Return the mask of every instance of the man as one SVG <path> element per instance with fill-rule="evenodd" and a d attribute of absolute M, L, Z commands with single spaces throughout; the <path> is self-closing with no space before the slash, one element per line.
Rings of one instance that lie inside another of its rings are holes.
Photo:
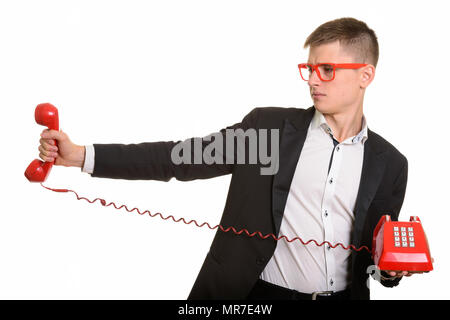
<path fill-rule="evenodd" d="M 269 175 L 260 174 L 261 165 L 241 164 L 220 161 L 210 164 L 173 163 L 172 152 L 179 142 L 157 142 L 126 145 L 114 144 L 97 144 L 85 147 L 73 144 L 65 133 L 46 130 L 41 134 L 40 157 L 46 161 L 56 160 L 55 165 L 77 166 L 97 177 L 125 179 L 153 179 L 167 181 L 173 177 L 182 181 L 209 178 L 232 173 L 228 196 L 220 224 L 238 230 L 260 231 L 264 235 L 286 236 L 289 240 L 296 237 L 371 248 L 373 229 L 383 214 L 390 214 L 393 220 L 397 220 L 404 198 L 407 180 L 407 160 L 396 148 L 368 128 L 363 112 L 363 102 L 366 89 L 374 79 L 378 56 L 378 42 L 375 34 L 365 23 L 352 18 L 342 18 L 322 24 L 306 39 L 305 48 L 310 47 L 308 63 L 299 65 L 302 78 L 307 81 L 315 105 L 308 109 L 270 107 L 253 109 L 241 122 L 225 129 L 260 130 L 279 130 L 279 163 L 276 171 Z M 189 296 L 190 299 L 310 299 L 315 297 L 334 299 L 369 299 L 368 269 L 373 263 L 370 253 L 366 250 L 350 251 L 338 247 L 307 245 L 269 238 L 250 237 L 218 230 L 200 272 Z M 386 271 L 380 282 L 387 287 L 396 286 L 403 275 L 412 275 L 407 271 Z M 211 142 L 200 140 L 201 149 L 205 150 Z M 53 144 L 51 139 L 58 139 L 59 149 Z M 227 130 L 223 129 L 218 134 L 224 135 Z"/>

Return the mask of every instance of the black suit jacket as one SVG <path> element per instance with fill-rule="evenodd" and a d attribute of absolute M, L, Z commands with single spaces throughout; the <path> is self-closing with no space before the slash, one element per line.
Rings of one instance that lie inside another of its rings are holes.
<path fill-rule="evenodd" d="M 270 107 L 253 109 L 242 121 L 226 129 L 279 129 L 279 171 L 274 175 L 260 175 L 261 165 L 255 164 L 197 164 L 173 164 L 171 160 L 171 150 L 177 142 L 170 141 L 124 145 L 120 144 L 94 144 L 95 152 L 95 167 L 92 176 L 121 179 L 150 179 L 168 181 L 173 177 L 181 181 L 210 178 L 226 174 L 232 174 L 228 195 L 220 224 L 224 227 L 232 226 L 239 230 L 246 228 L 249 232 L 260 231 L 264 234 L 273 234 L 278 235 L 293 175 L 315 110 L 314 106 L 308 109 Z M 390 214 L 393 220 L 397 220 L 405 195 L 407 180 L 407 160 L 394 146 L 372 131 L 368 129 L 368 138 L 365 143 L 362 173 L 354 213 L 355 217 L 351 241 L 357 248 L 364 245 L 371 248 L 372 235 L 377 222 L 383 214 Z M 245 299 L 273 254 L 277 244 L 272 238 L 263 240 L 258 237 L 250 237 L 217 230 L 215 237 L 190 294 L 188 299 Z M 352 251 L 351 260 L 351 298 L 356 299 L 370 299 L 369 289 L 366 283 L 368 278 L 367 268 L 374 263 L 371 256 L 365 249 L 358 252 Z M 398 281 L 381 280 L 384 286 L 396 286 Z M 203 147 L 212 142 L 193 137 L 191 140 L 200 139 Z M 225 128 L 219 132 L 225 134 Z M 291 245 L 300 245 L 294 241 Z"/>

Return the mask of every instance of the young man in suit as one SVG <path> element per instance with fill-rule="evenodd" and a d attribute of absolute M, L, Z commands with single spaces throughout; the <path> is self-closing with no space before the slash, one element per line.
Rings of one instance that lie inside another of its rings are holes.
<path fill-rule="evenodd" d="M 278 149 L 277 169 L 271 174 L 261 174 L 262 164 L 238 164 L 222 160 L 207 164 L 174 163 L 172 151 L 182 142 L 157 142 L 126 145 L 116 144 L 95 144 L 91 146 L 80 146 L 73 144 L 64 132 L 44 130 L 40 142 L 40 157 L 47 162 L 56 159 L 56 165 L 77 166 L 95 177 L 126 179 L 153 179 L 167 181 L 173 177 L 182 181 L 209 178 L 226 174 L 232 174 L 228 196 L 220 224 L 225 228 L 232 226 L 238 230 L 260 231 L 264 235 L 285 236 L 290 239 L 297 237 L 371 248 L 372 233 L 382 214 L 390 214 L 393 220 L 397 220 L 404 198 L 407 181 L 407 159 L 391 144 L 368 128 L 363 111 L 363 102 L 366 89 L 374 79 L 378 56 L 378 44 L 376 34 L 363 22 L 349 17 L 330 21 L 318 27 L 306 40 L 304 48 L 310 48 L 308 63 L 299 65 L 300 75 L 307 82 L 314 105 L 308 109 L 267 107 L 254 109 L 240 122 L 225 129 L 232 130 L 279 130 Z M 240 235 L 218 230 L 189 297 L 193 299 L 309 299 L 313 298 L 334 299 L 369 299 L 368 270 L 373 263 L 370 253 L 365 250 L 351 251 L 338 247 L 307 245 Z M 380 281 L 385 286 L 396 286 L 404 275 L 412 275 L 407 271 L 385 271 Z M 195 138 L 185 141 L 197 143 L 204 150 L 212 141 Z M 222 153 L 216 150 L 215 159 L 225 156 L 225 148 Z M 58 139 L 59 149 L 54 146 L 50 139 Z M 216 134 L 224 136 L 227 130 L 223 129 Z"/>

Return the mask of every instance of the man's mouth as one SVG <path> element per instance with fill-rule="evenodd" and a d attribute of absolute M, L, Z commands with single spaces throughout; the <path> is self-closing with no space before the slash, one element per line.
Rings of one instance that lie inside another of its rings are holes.
<path fill-rule="evenodd" d="M 318 98 L 326 95 L 321 93 L 315 92 L 313 92 L 312 95 L 313 98 Z"/>

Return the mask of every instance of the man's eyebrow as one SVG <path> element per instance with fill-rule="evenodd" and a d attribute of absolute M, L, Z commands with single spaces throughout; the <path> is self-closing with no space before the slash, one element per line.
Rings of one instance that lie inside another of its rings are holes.
<path fill-rule="evenodd" d="M 330 62 L 317 62 L 316 64 L 309 62 L 306 63 L 311 65 L 326 64 L 333 64 Z"/>

